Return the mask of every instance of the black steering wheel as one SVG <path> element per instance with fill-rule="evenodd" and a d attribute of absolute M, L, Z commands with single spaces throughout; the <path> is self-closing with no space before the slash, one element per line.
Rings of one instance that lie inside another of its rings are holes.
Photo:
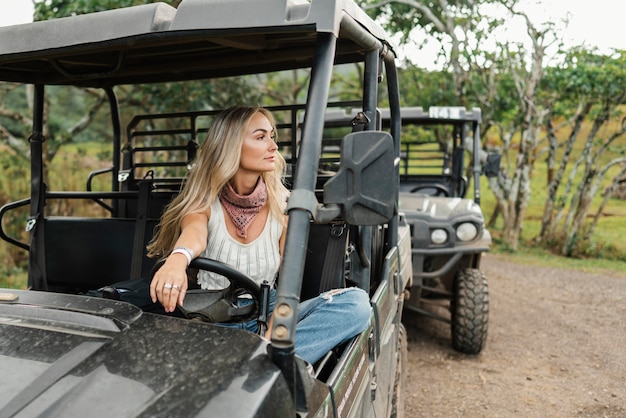
<path fill-rule="evenodd" d="M 439 184 L 422 184 L 424 185 L 419 185 L 411 189 L 409 193 L 416 193 L 422 190 L 427 190 L 429 189 L 434 190 L 434 193 L 425 193 L 432 196 L 438 196 L 449 197 L 449 190 L 445 187 Z"/>
<path fill-rule="evenodd" d="M 189 267 L 219 274 L 225 277 L 231 284 L 228 288 L 220 290 L 208 290 L 194 289 L 188 290 L 183 305 L 178 308 L 189 318 L 197 317 L 208 322 L 222 322 L 221 319 L 213 320 L 212 316 L 216 311 L 222 313 L 226 310 L 234 314 L 226 322 L 235 323 L 242 323 L 258 317 L 261 304 L 261 287 L 250 277 L 229 265 L 216 260 L 203 257 L 199 257 L 192 260 Z M 243 310 L 241 314 L 236 313 L 237 309 L 231 302 L 240 294 L 247 294 L 251 296 L 253 306 Z M 155 264 L 152 270 L 153 277 L 166 260 L 162 260 Z"/>

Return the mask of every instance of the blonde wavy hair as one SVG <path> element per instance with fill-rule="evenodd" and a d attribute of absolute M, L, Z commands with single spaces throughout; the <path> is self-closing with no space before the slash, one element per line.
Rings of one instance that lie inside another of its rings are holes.
<path fill-rule="evenodd" d="M 213 122 L 205 140 L 201 145 L 179 193 L 166 208 L 153 237 L 147 247 L 149 257 L 164 258 L 172 251 L 181 232 L 181 224 L 184 216 L 191 213 L 199 213 L 207 211 L 227 183 L 236 173 L 240 165 L 242 145 L 251 119 L 259 112 L 267 118 L 277 134 L 275 120 L 270 111 L 262 107 L 236 106 L 225 110 L 218 115 Z M 288 192 L 283 183 L 286 167 L 285 161 L 280 153 L 276 153 L 275 171 L 262 173 L 267 190 L 270 215 L 284 223 L 284 212 Z"/>

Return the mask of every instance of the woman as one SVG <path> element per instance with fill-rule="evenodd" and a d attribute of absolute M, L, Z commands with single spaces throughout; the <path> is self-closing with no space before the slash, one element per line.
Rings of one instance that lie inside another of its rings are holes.
<path fill-rule="evenodd" d="M 148 248 L 148 256 L 167 259 L 154 276 L 150 286 L 150 294 L 153 302 L 159 301 L 167 312 L 172 312 L 183 303 L 187 289 L 186 269 L 193 258 L 198 255 L 228 263 L 261 284 L 266 279 L 273 287 L 283 251 L 286 229 L 286 218 L 284 214 L 288 192 L 282 182 L 285 169 L 285 162 L 275 142 L 275 122 L 271 113 L 264 108 L 239 106 L 228 109 L 217 116 L 200 148 L 194 164 L 180 193 L 167 208 Z M 296 354 L 313 364 L 336 345 L 363 331 L 369 323 L 370 313 L 369 299 L 366 292 L 356 287 L 330 291 L 300 304 L 295 346 Z M 205 289 L 225 288 L 229 284 L 226 279 L 214 273 L 199 271 L 198 284 Z M 244 328 L 256 331 L 256 321 L 251 321 Z M 275 294 L 272 290 L 270 305 L 272 310 Z"/>

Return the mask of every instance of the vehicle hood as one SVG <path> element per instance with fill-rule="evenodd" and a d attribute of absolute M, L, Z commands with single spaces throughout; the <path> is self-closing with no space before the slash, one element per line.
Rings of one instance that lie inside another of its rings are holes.
<path fill-rule="evenodd" d="M 416 193 L 400 193 L 399 200 L 399 206 L 401 211 L 407 213 L 408 216 L 417 216 L 434 220 L 448 221 L 453 221 L 457 218 L 470 217 L 475 220 L 480 219 L 484 219 L 480 206 L 471 199 L 442 197 L 437 197 Z"/>
<path fill-rule="evenodd" d="M 268 344 L 256 334 L 183 319 L 143 313 L 133 306 L 122 302 L 41 292 L 0 289 L 3 295 L 16 295 L 18 299 L 0 302 L 0 416 L 30 417 L 35 416 L 84 417 L 109 417 L 280 416 L 283 411 L 293 410 L 287 386 L 277 367 L 271 362 L 267 353 Z"/>

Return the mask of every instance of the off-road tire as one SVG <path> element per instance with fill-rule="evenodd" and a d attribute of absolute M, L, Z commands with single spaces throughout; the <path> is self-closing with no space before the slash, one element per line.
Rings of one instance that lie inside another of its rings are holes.
<path fill-rule="evenodd" d="M 407 336 L 405 327 L 402 323 L 399 325 L 398 348 L 398 355 L 396 372 L 394 381 L 392 401 L 392 406 L 390 418 L 404 418 L 405 393 L 407 373 L 407 359 L 408 355 L 407 348 Z"/>
<path fill-rule="evenodd" d="M 459 271 L 456 276 L 454 284 L 454 290 L 450 306 L 451 312 L 451 323 L 452 345 L 455 350 L 468 354 L 477 354 L 481 352 L 486 341 L 488 328 L 489 300 L 487 279 L 481 271 L 477 269 L 468 268 Z"/>

